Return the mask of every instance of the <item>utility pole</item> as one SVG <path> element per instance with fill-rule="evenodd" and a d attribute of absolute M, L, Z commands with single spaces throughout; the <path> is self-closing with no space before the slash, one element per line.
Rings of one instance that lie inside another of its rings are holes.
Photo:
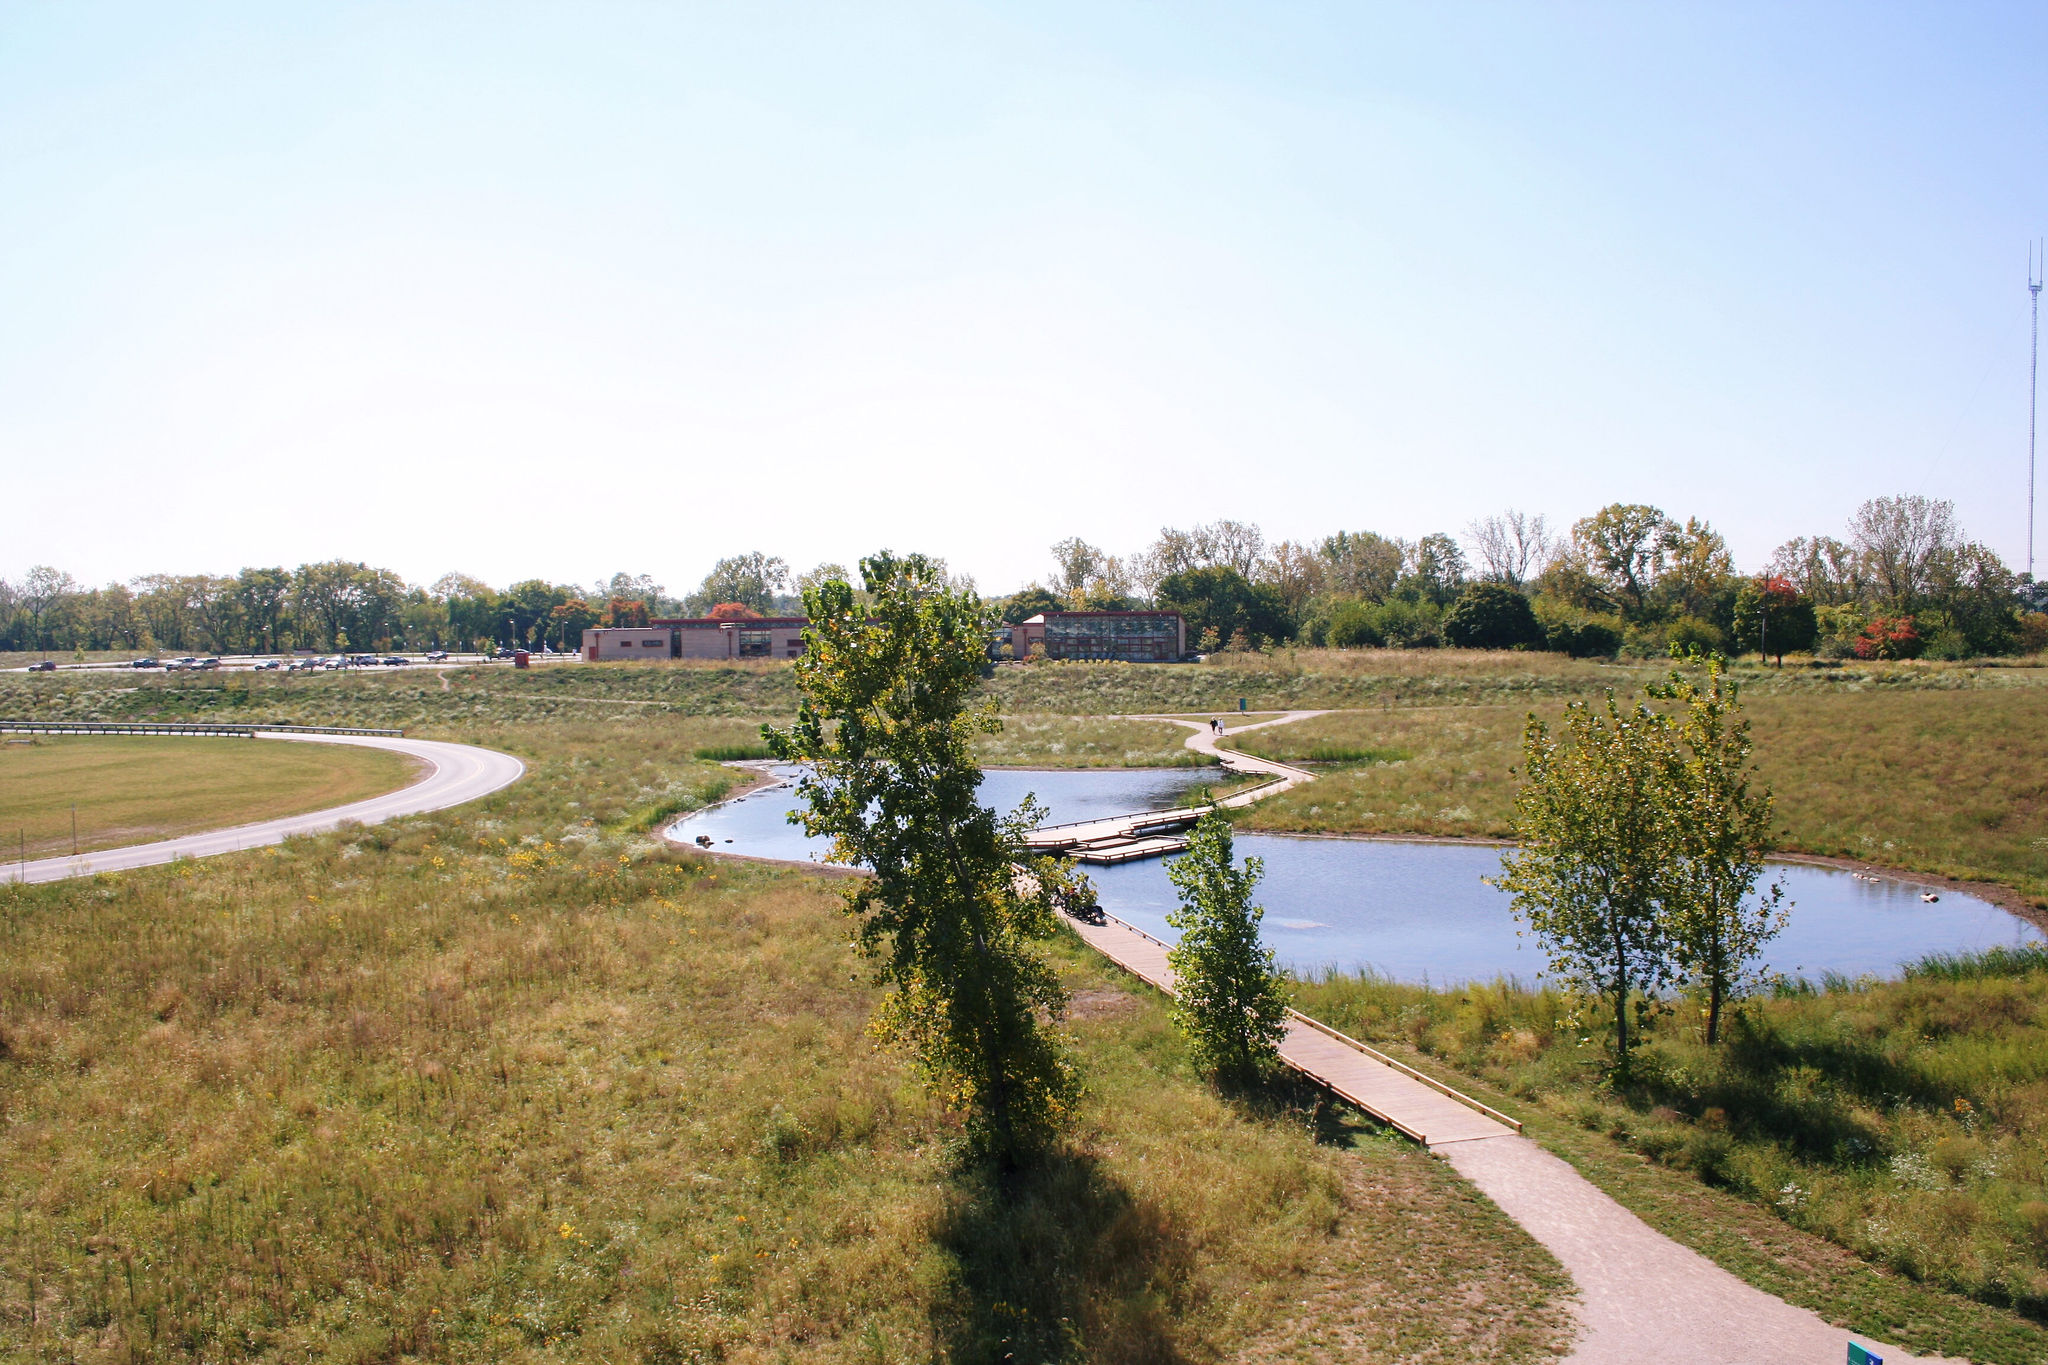
<path fill-rule="evenodd" d="M 2044 270 L 2048 270 L 2048 242 L 2039 247 L 2030 247 L 2028 282 L 2032 308 L 2030 374 L 2029 451 L 2029 482 L 2027 506 L 2027 570 L 2030 583 L 2035 582 L 2035 476 L 2036 433 L 2037 429 L 2039 300 L 2043 284 Z"/>

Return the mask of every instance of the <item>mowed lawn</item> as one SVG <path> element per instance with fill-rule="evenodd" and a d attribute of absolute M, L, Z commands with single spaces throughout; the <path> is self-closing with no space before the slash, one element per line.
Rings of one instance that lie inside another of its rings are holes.
<path fill-rule="evenodd" d="M 0 750 L 0 853 L 36 857 L 71 852 L 75 804 L 80 851 L 110 848 L 327 808 L 395 789 L 410 781 L 420 765 L 402 754 L 340 745 L 222 738 L 40 735 L 8 738 Z"/>
<path fill-rule="evenodd" d="M 2048 905 L 2048 688 L 1745 696 L 1759 770 L 1777 797 L 1782 848 L 2009 885 L 2038 905 Z M 1564 705 L 1547 700 L 1533 705 L 1444 706 L 1344 712 L 1254 732 L 1230 742 L 1250 752 L 1288 761 L 1321 762 L 1320 780 L 1260 804 L 1243 816 L 1248 827 L 1279 830 L 1502 836 L 1509 835 L 1523 728 L 1530 709 L 1554 725 Z"/>

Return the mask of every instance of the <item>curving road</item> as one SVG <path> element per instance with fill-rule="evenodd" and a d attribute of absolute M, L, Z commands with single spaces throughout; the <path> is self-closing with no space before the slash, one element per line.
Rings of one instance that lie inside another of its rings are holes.
<path fill-rule="evenodd" d="M 259 732 L 257 740 L 344 744 L 389 750 L 416 757 L 428 765 L 428 775 L 399 790 L 338 807 L 155 842 L 79 855 L 9 863 L 0 868 L 0 882 L 40 883 L 105 872 L 120 871 L 275 844 L 295 835 L 325 832 L 350 822 L 369 824 L 397 817 L 434 811 L 464 804 L 506 787 L 524 775 L 524 763 L 509 755 L 470 745 L 417 739 L 334 735 L 287 735 Z"/>

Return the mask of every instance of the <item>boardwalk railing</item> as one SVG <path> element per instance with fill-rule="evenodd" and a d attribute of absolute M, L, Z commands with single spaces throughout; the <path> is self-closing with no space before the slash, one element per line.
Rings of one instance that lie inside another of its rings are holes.
<path fill-rule="evenodd" d="M 403 729 L 386 729 L 293 725 L 238 724 L 225 725 L 169 722 L 115 723 L 84 721 L 0 720 L 0 732 L 29 733 L 121 735 L 178 735 L 232 737 L 253 737 L 259 733 L 295 733 L 348 735 L 378 737 L 404 737 Z"/>
<path fill-rule="evenodd" d="M 1357 1051 L 1379 1063 L 1511 1128 L 1518 1133 L 1524 1128 L 1521 1122 L 1326 1024 L 1290 1007 L 1286 1010 L 1288 1017 Z M 1136 925 L 1104 911 L 1104 919 L 1165 949 L 1172 946 Z"/>

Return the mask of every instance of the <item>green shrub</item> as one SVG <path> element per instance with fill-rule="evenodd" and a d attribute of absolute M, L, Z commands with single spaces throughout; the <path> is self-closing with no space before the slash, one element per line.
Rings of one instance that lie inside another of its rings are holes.
<path fill-rule="evenodd" d="M 1525 594 L 1499 583 L 1476 583 L 1468 586 L 1443 622 L 1443 638 L 1455 648 L 1508 649 L 1541 646 L 1545 635 Z"/>

